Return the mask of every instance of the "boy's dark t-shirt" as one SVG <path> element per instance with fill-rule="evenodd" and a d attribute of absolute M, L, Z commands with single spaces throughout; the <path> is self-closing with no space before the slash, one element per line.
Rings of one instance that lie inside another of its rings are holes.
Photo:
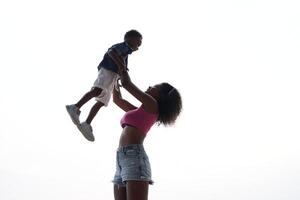
<path fill-rule="evenodd" d="M 120 56 L 123 58 L 124 58 L 126 68 L 127 68 L 128 62 L 128 55 L 132 53 L 133 51 L 129 45 L 125 42 L 123 42 L 114 45 L 108 49 L 108 51 L 112 49 L 113 50 Z M 112 71 L 116 73 L 118 73 L 118 67 L 112 59 L 108 54 L 109 53 L 105 53 L 105 54 L 102 60 L 98 66 L 98 71 L 102 67 L 108 70 Z"/>

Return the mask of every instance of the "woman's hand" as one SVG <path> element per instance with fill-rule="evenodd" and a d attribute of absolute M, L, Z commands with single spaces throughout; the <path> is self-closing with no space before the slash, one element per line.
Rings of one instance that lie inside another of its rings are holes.
<path fill-rule="evenodd" d="M 121 99 L 122 101 L 122 97 L 120 89 L 119 79 L 118 79 L 115 84 L 113 90 L 113 101 L 117 104 Z"/>
<path fill-rule="evenodd" d="M 121 71 L 126 70 L 127 66 L 126 68 L 124 58 L 114 51 L 116 50 L 110 49 L 107 53 L 115 63 L 118 67 L 118 73 L 120 74 Z"/>
<path fill-rule="evenodd" d="M 131 82 L 130 76 L 129 75 L 127 71 L 125 70 L 126 71 L 122 71 L 122 73 L 120 75 L 121 83 L 124 88 L 126 88 Z"/>
<path fill-rule="evenodd" d="M 122 87 L 119 83 L 119 79 L 118 79 L 114 87 L 113 92 L 113 102 L 119 107 L 123 110 L 127 112 L 127 111 L 131 110 L 136 109 L 136 106 L 133 105 L 126 100 L 122 98 L 121 91 L 120 92 L 120 87 Z"/>
<path fill-rule="evenodd" d="M 114 89 L 118 92 L 120 92 L 120 87 L 122 87 L 122 86 L 119 82 L 120 78 L 118 78 L 114 86 Z"/>

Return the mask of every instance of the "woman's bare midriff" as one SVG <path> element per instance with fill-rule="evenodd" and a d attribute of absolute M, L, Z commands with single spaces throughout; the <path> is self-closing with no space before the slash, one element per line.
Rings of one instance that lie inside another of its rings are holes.
<path fill-rule="evenodd" d="M 126 125 L 123 129 L 122 133 L 120 137 L 119 143 L 119 147 L 126 146 L 132 144 L 143 144 L 143 142 L 146 136 L 145 135 L 145 134 L 136 128 L 131 126 Z"/>

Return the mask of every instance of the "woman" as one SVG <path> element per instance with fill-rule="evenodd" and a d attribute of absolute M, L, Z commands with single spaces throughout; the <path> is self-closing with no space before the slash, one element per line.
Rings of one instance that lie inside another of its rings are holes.
<path fill-rule="evenodd" d="M 119 147 L 117 152 L 116 167 L 116 171 L 113 182 L 114 184 L 114 194 L 115 200 L 147 200 L 148 194 L 148 186 L 154 182 L 151 179 L 151 170 L 149 161 L 146 153 L 143 147 L 143 142 L 149 130 L 154 123 L 162 124 L 166 125 L 173 124 L 180 113 L 182 106 L 180 94 L 174 87 L 167 83 L 162 83 L 148 88 L 146 92 L 141 91 L 137 86 L 132 83 L 127 72 L 124 72 L 122 79 L 122 84 L 125 89 L 138 100 L 143 104 L 138 108 L 122 98 L 119 87 L 117 85 L 113 92 L 113 102 L 126 112 L 121 121 L 121 125 L 123 129 L 119 142 Z"/>

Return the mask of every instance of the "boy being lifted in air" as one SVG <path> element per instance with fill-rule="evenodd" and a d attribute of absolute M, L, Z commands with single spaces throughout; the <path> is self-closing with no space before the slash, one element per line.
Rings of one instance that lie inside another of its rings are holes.
<path fill-rule="evenodd" d="M 83 96 L 76 104 L 68 105 L 66 107 L 67 111 L 71 118 L 73 122 L 78 128 L 85 138 L 90 141 L 95 141 L 92 128 L 90 124 L 97 113 L 102 106 L 107 106 L 109 102 L 113 89 L 118 79 L 122 76 L 122 72 L 128 70 L 127 66 L 128 62 L 128 55 L 137 50 L 142 42 L 142 36 L 137 30 L 131 30 L 125 33 L 124 42 L 116 44 L 109 48 L 105 54 L 102 60 L 98 66 L 98 76 L 94 83 L 92 89 Z M 84 104 L 94 97 L 97 101 L 91 109 L 87 118 L 84 122 L 80 123 L 79 117 L 81 112 L 80 109 Z M 122 68 L 117 66 L 124 66 Z"/>

